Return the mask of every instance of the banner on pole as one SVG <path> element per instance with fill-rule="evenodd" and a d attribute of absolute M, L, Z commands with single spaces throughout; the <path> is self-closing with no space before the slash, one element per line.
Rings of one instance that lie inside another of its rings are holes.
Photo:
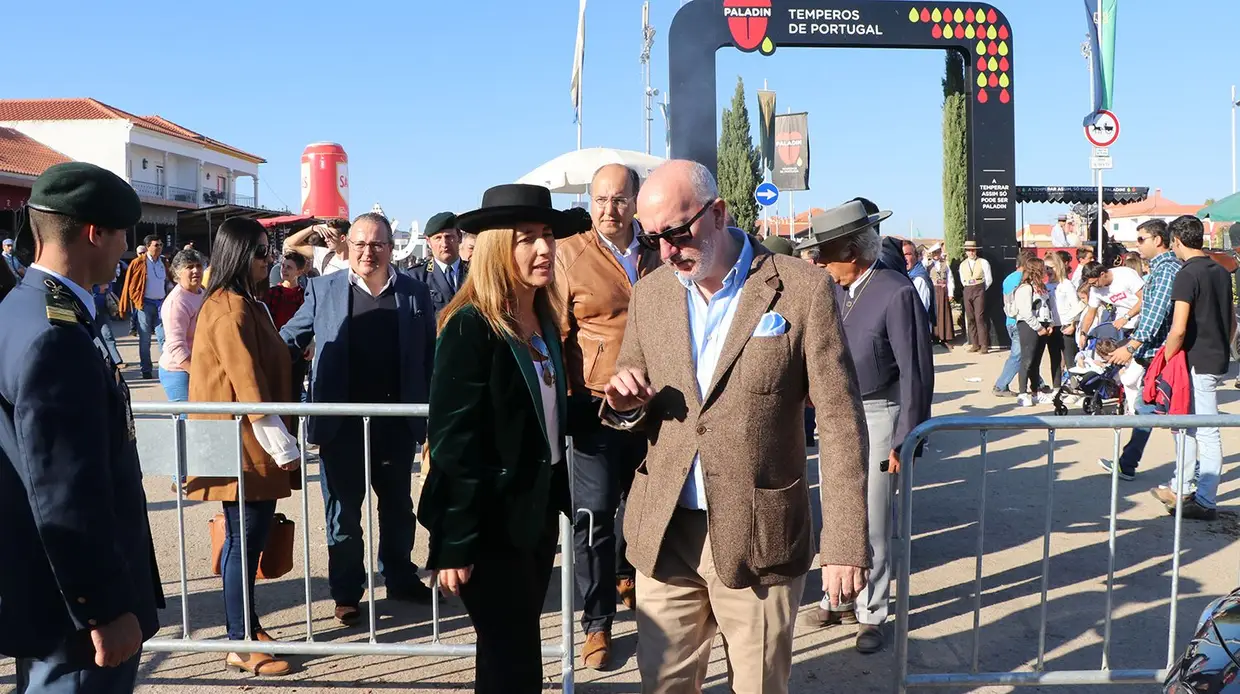
<path fill-rule="evenodd" d="M 774 145 L 774 119 L 776 111 L 776 92 L 767 90 L 758 90 L 760 143 L 760 150 L 764 169 L 768 171 L 773 170 L 775 150 Z"/>
<path fill-rule="evenodd" d="M 774 146 L 775 150 L 774 165 L 772 169 L 772 182 L 782 191 L 800 191 L 809 190 L 810 168 L 810 151 L 808 133 L 807 113 L 778 114 L 774 118 Z"/>
<path fill-rule="evenodd" d="M 1103 110 L 1112 110 L 1113 102 L 1116 32 L 1117 0 L 1084 0 L 1092 60 L 1092 79 L 1094 83 L 1094 102 L 1091 114 Z"/>

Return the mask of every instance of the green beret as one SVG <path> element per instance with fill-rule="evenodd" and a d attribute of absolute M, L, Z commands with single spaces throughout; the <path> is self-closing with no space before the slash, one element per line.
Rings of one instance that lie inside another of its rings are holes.
<path fill-rule="evenodd" d="M 776 254 L 791 256 L 794 255 L 794 248 L 792 243 L 786 238 L 776 235 L 771 235 L 762 241 L 762 245 L 768 250 Z"/>
<path fill-rule="evenodd" d="M 32 186 L 28 204 L 31 209 L 68 216 L 85 224 L 92 224 L 109 229 L 127 229 L 133 227 L 142 217 L 141 203 L 135 190 L 119 176 L 98 166 L 83 162 L 68 162 L 52 166 L 36 179 Z"/>
<path fill-rule="evenodd" d="M 424 237 L 429 238 L 444 231 L 456 229 L 457 221 L 456 215 L 451 212 L 444 211 L 433 215 L 427 222 L 423 233 Z"/>

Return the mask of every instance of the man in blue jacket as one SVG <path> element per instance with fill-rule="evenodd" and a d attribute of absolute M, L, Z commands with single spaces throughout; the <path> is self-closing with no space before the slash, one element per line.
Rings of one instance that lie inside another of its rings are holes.
<path fill-rule="evenodd" d="M 132 692 L 142 644 L 159 630 L 157 608 L 164 606 L 154 555 L 127 388 L 94 325 L 90 286 L 109 282 L 126 244 L 126 231 L 141 218 L 141 205 L 135 191 L 119 177 L 94 165 L 76 162 L 52 166 L 33 184 L 28 206 L 38 254 L 19 285 L 0 304 L 0 411 L 0 558 L 0 653 L 17 658 L 17 690 L 51 694 Z"/>
<path fill-rule="evenodd" d="M 425 284 L 392 268 L 392 229 L 385 216 L 369 212 L 355 219 L 347 235 L 349 270 L 314 279 L 307 286 L 304 304 L 280 332 L 295 354 L 301 354 L 313 339 L 315 343 L 310 398 L 315 403 L 427 403 L 434 352 L 435 331 L 433 302 Z M 361 508 L 365 493 L 363 430 L 360 418 L 310 417 L 307 426 L 307 441 L 320 446 L 329 556 L 329 583 L 337 619 L 348 626 L 360 619 L 359 606 L 366 582 Z M 378 555 L 389 599 L 430 602 L 430 589 L 420 581 L 411 559 L 415 522 L 411 492 L 413 455 L 417 443 L 425 438 L 425 419 L 378 417 L 371 420 L 371 486 L 378 498 L 379 530 Z"/>

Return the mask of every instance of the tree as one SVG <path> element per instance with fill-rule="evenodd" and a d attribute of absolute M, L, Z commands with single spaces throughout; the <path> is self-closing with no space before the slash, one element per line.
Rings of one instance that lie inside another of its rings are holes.
<path fill-rule="evenodd" d="M 962 248 L 968 225 L 967 213 L 969 194 L 968 188 L 967 137 L 967 103 L 968 95 L 966 89 L 964 55 L 957 50 L 947 50 L 945 58 L 945 76 L 943 80 L 943 171 L 942 175 L 945 247 L 949 260 L 958 260 L 963 257 Z"/>
<path fill-rule="evenodd" d="M 724 199 L 735 220 L 737 227 L 749 233 L 753 232 L 758 213 L 754 192 L 761 180 L 760 171 L 760 155 L 753 142 L 749 117 L 745 101 L 743 80 L 739 76 L 730 109 L 723 109 L 721 135 L 718 150 L 718 180 L 720 196 Z"/>

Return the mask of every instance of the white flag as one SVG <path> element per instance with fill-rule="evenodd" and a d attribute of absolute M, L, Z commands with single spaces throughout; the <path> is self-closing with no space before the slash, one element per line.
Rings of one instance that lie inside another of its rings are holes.
<path fill-rule="evenodd" d="M 574 111 L 574 122 L 579 121 L 581 106 L 581 83 L 584 60 L 586 0 L 580 0 L 578 25 L 570 90 Z"/>

